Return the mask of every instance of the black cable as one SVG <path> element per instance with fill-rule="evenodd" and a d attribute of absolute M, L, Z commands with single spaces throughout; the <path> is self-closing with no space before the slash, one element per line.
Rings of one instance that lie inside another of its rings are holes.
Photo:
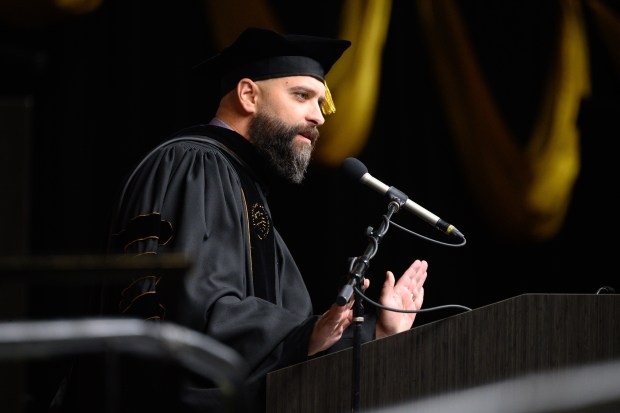
<path fill-rule="evenodd" d="M 424 240 L 441 245 L 452 247 L 460 247 L 464 246 L 466 243 L 466 241 L 464 237 L 462 242 L 457 244 L 443 242 L 424 236 L 406 228 L 398 224 L 391 220 L 389 222 L 401 230 Z"/>
<path fill-rule="evenodd" d="M 468 307 L 456 304 L 452 304 L 433 307 L 417 310 L 405 310 L 397 309 L 385 306 L 372 300 L 363 294 L 363 293 L 358 287 L 354 287 L 356 292 L 366 301 L 370 302 L 370 303 L 379 308 L 390 311 L 404 313 L 422 313 L 434 311 L 449 308 L 457 308 L 462 309 L 466 311 L 472 311 L 472 309 Z"/>

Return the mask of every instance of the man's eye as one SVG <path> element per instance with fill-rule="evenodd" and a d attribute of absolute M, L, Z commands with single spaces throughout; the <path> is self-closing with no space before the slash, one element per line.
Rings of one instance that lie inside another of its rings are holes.
<path fill-rule="evenodd" d="M 301 99 L 299 100 L 304 100 L 308 99 L 308 93 L 306 92 L 296 92 L 296 95 Z"/>

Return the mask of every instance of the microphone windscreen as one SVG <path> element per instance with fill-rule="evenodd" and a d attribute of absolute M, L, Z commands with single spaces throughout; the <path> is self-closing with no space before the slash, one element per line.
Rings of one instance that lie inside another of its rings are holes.
<path fill-rule="evenodd" d="M 359 181 L 363 175 L 367 173 L 368 171 L 366 167 L 362 162 L 357 159 L 352 157 L 348 157 L 341 163 L 341 168 L 344 174 L 355 181 Z"/>

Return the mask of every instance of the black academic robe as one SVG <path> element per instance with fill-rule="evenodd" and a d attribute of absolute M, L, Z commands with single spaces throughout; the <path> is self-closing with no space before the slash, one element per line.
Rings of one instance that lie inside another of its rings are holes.
<path fill-rule="evenodd" d="M 211 125 L 205 125 L 185 130 L 149 153 L 131 174 L 122 192 L 112 230 L 113 250 L 136 255 L 178 253 L 184 254 L 194 263 L 184 282 L 180 310 L 171 321 L 178 322 L 208 335 L 238 352 L 249 367 L 248 387 L 257 391 L 259 399 L 251 403 L 261 411 L 264 407 L 264 378 L 269 371 L 306 360 L 309 336 L 318 317 L 313 315 L 311 301 L 301 274 L 285 243 L 273 224 L 266 198 L 270 177 L 269 170 L 253 146 L 234 131 Z M 159 290 L 163 280 L 144 279 L 134 282 L 118 299 L 121 311 L 147 319 L 169 319 L 165 309 L 170 305 L 164 292 Z M 208 405 L 214 392 L 194 383 L 182 388 L 180 398 L 195 406 Z"/>

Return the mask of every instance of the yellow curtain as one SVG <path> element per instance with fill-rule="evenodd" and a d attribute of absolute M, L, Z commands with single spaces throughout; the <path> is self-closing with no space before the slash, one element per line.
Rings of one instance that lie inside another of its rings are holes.
<path fill-rule="evenodd" d="M 327 82 L 334 95 L 337 110 L 326 122 L 321 131 L 322 136 L 317 147 L 315 159 L 330 166 L 338 166 L 346 157 L 358 155 L 366 144 L 374 118 L 380 81 L 383 48 L 387 35 L 391 10 L 391 0 L 349 0 L 344 2 L 342 27 L 340 37 L 352 40 L 352 45 L 327 76 Z"/>
<path fill-rule="evenodd" d="M 321 129 L 321 135 L 314 158 L 317 162 L 332 166 L 338 166 L 346 157 L 359 155 L 367 141 L 374 117 L 379 86 L 382 52 L 389 25 L 389 20 L 391 9 L 391 0 L 344 0 L 343 5 L 341 27 L 338 36 L 352 41 L 352 45 L 329 73 L 326 80 L 334 99 L 337 111 L 332 115 Z M 206 0 L 206 10 L 213 37 L 220 48 L 230 43 L 246 28 L 252 26 L 267 28 L 282 32 L 282 26 L 277 20 L 268 0 Z"/>
<path fill-rule="evenodd" d="M 587 44 L 583 18 L 578 0 L 560 1 L 562 10 L 561 27 L 554 52 L 555 58 L 549 73 L 537 120 L 526 148 L 522 149 L 502 118 L 484 79 L 459 11 L 457 0 L 418 0 L 419 12 L 438 86 L 467 179 L 481 210 L 496 230 L 514 239 L 543 240 L 555 236 L 563 224 L 579 169 L 579 136 L 576 122 L 581 99 L 588 95 L 590 88 Z"/>

